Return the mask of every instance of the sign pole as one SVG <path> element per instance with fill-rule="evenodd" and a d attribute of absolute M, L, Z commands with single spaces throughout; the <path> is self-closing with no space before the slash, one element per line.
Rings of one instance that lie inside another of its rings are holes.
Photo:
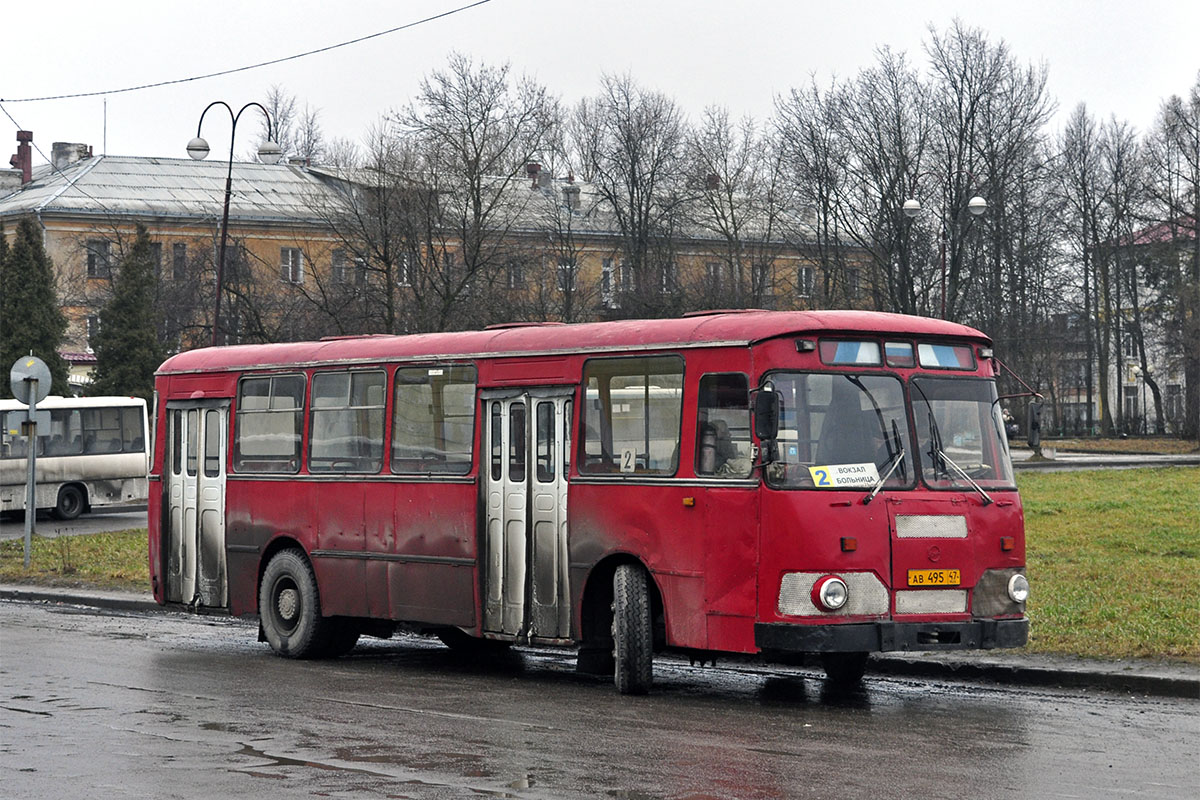
<path fill-rule="evenodd" d="M 36 513 L 36 472 L 37 424 L 35 418 L 38 382 L 36 376 L 28 379 L 32 384 L 30 394 L 30 401 L 27 421 L 25 427 L 27 435 L 27 480 L 24 537 L 24 568 L 29 570 L 31 558 L 31 545 Z"/>
<path fill-rule="evenodd" d="M 27 357 L 19 358 L 12 366 L 10 373 L 10 387 L 15 399 L 28 406 L 26 420 L 22 426 L 26 435 L 27 447 L 27 481 L 24 541 L 24 569 L 30 568 L 32 537 L 36 512 L 36 481 L 37 417 L 36 404 L 50 393 L 52 378 L 46 363 L 32 354 Z M 50 427 L 49 415 L 43 412 L 47 416 L 46 423 Z"/>

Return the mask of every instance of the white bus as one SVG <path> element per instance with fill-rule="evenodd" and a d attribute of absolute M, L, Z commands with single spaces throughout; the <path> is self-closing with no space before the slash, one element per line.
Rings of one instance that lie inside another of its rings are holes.
<path fill-rule="evenodd" d="M 49 411 L 51 423 L 47 431 L 39 427 L 36 456 L 36 504 L 38 509 L 50 509 L 58 519 L 72 519 L 93 508 L 109 505 L 143 504 L 148 498 L 148 452 L 149 430 L 145 400 L 129 397 L 65 398 L 51 395 L 37 404 L 38 411 Z M 15 400 L 0 400 L 0 508 L 4 512 L 24 510 L 26 496 L 28 439 L 21 433 L 19 420 L 24 418 L 25 405 Z"/>

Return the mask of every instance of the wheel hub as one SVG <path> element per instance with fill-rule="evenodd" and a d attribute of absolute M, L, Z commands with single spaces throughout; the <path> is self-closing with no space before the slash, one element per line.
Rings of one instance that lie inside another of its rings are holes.
<path fill-rule="evenodd" d="M 279 592 L 276 604 L 278 613 L 281 619 L 289 622 L 294 620 L 297 616 L 300 604 L 299 592 L 293 588 L 287 588 Z"/>

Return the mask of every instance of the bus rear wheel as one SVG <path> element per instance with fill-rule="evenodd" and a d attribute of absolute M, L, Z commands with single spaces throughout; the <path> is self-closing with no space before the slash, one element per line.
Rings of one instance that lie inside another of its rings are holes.
<path fill-rule="evenodd" d="M 327 654 L 328 634 L 326 621 L 322 618 L 316 580 L 311 566 L 302 553 L 294 549 L 285 549 L 275 554 L 265 569 L 259 591 L 259 613 L 264 636 L 276 654 L 290 658 L 316 658 Z"/>
<path fill-rule="evenodd" d="M 620 694 L 644 694 L 649 691 L 652 681 L 653 635 L 647 572 L 638 565 L 626 564 L 617 567 L 613 581 L 614 596 L 612 629 L 614 646 L 613 651 L 615 666 L 614 681 Z"/>
<path fill-rule="evenodd" d="M 53 511 L 55 518 L 62 520 L 72 520 L 80 516 L 86 505 L 84 493 L 77 485 L 65 485 L 60 488 L 58 495 L 57 502 Z"/>

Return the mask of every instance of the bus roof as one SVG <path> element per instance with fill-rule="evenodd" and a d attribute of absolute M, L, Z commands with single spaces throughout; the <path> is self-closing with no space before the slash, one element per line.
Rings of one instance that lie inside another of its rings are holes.
<path fill-rule="evenodd" d="M 144 407 L 147 403 L 141 398 L 125 396 L 67 397 L 50 395 L 38 402 L 36 407 L 41 410 L 77 409 L 88 408 L 117 407 Z M 21 410 L 28 408 L 26 404 L 14 399 L 0 400 L 0 411 Z"/>
<path fill-rule="evenodd" d="M 743 346 L 788 335 L 825 334 L 951 337 L 990 345 L 988 337 L 973 328 L 944 320 L 879 312 L 842 310 L 781 312 L 752 310 L 716 312 L 669 319 L 633 320 L 572 324 L 537 323 L 500 326 L 486 330 L 402 335 L 377 335 L 329 338 L 320 341 L 232 346 L 191 350 L 171 357 L 160 366 L 158 375 L 314 364 L 365 362 L 392 360 L 454 360 L 536 355 L 664 350 L 708 346 Z"/>

